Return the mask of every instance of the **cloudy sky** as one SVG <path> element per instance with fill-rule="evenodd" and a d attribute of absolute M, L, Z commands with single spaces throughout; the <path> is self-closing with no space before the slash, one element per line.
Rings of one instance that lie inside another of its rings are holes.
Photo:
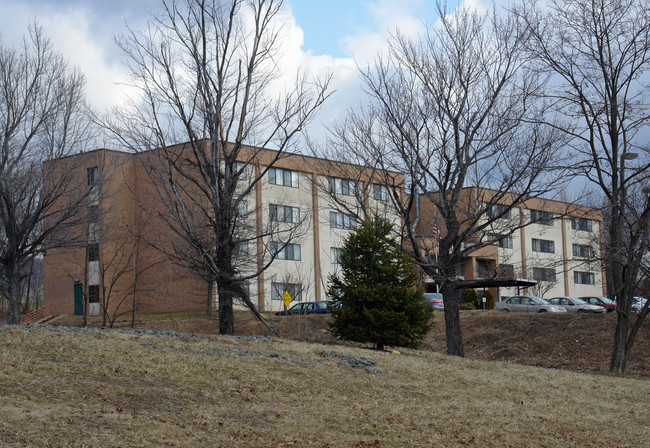
<path fill-rule="evenodd" d="M 356 65 L 363 66 L 372 61 L 375 55 L 385 47 L 387 37 L 397 29 L 404 33 L 415 36 L 436 20 L 434 0 L 285 0 L 285 10 L 282 15 L 287 37 L 284 45 L 289 63 L 285 65 L 289 71 L 298 66 L 306 67 L 315 74 L 333 73 L 335 91 L 315 122 L 329 124 L 333 119 L 343 116 L 349 107 L 356 107 L 362 99 Z M 87 96 L 94 108 L 100 112 L 120 103 L 124 99 L 125 89 L 120 83 L 126 79 L 127 72 L 118 49 L 114 42 L 115 37 L 125 32 L 127 26 L 137 30 L 145 25 L 151 12 L 155 13 L 160 8 L 161 0 L 32 0 L 16 1 L 0 0 L 0 35 L 6 44 L 15 46 L 20 44 L 29 24 L 36 20 L 41 24 L 57 49 L 70 61 L 81 69 L 87 80 Z M 451 0 L 447 4 L 454 9 L 459 2 Z"/>

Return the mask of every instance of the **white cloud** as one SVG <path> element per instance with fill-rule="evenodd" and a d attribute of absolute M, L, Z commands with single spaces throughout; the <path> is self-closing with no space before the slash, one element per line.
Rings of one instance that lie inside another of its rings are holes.
<path fill-rule="evenodd" d="M 277 67 L 281 71 L 279 84 L 273 89 L 278 92 L 284 88 L 290 88 L 295 79 L 296 73 L 301 72 L 323 79 L 329 75 L 333 75 L 331 90 L 333 94 L 326 102 L 308 131 L 311 137 L 321 141 L 325 133 L 324 124 L 329 125 L 336 119 L 344 116 L 350 104 L 358 104 L 361 97 L 357 67 L 355 61 L 352 57 L 342 58 L 336 58 L 330 55 L 315 55 L 310 51 L 303 51 L 304 35 L 302 28 L 297 23 L 289 8 L 286 8 L 278 18 L 282 26 L 280 47 L 282 52 Z"/>
<path fill-rule="evenodd" d="M 87 95 L 95 107 L 100 110 L 121 104 L 127 91 L 123 84 L 128 78 L 126 68 L 118 61 L 111 61 L 107 54 L 107 50 L 94 40 L 86 16 L 82 10 L 71 14 L 56 14 L 42 22 L 47 34 L 51 37 L 57 48 L 65 55 L 71 63 L 79 68 L 86 77 L 87 85 Z"/>
<path fill-rule="evenodd" d="M 379 0 L 363 3 L 373 23 L 361 29 L 351 30 L 353 34 L 342 38 L 348 57 L 338 58 L 328 55 L 315 55 L 309 51 L 303 51 L 304 34 L 302 28 L 298 26 L 290 8 L 290 4 L 286 4 L 279 19 L 283 26 L 281 33 L 283 54 L 276 68 L 287 86 L 293 81 L 298 70 L 306 71 L 321 78 L 333 73 L 332 89 L 336 91 L 327 102 L 312 126 L 311 134 L 322 136 L 325 131 L 320 123 L 331 124 L 334 120 L 343 120 L 348 108 L 355 108 L 365 100 L 358 74 L 357 64 L 362 67 L 371 63 L 379 52 L 386 49 L 389 36 L 398 29 L 404 34 L 415 37 L 425 29 L 424 23 L 417 15 L 416 10 L 431 2 L 427 0 Z M 20 44 L 21 36 L 25 34 L 36 13 L 36 18 L 59 51 L 85 74 L 87 82 L 87 96 L 92 105 L 100 112 L 123 102 L 125 95 L 132 94 L 123 84 L 128 78 L 128 70 L 119 59 L 119 53 L 108 33 L 120 34 L 125 31 L 122 15 L 117 13 L 107 17 L 96 4 L 89 2 L 81 9 L 76 1 L 67 7 L 50 4 L 36 8 L 33 2 L 18 3 L 0 0 L 0 29 L 6 42 L 12 45 Z M 144 18 L 142 14 L 130 10 L 130 24 Z M 478 0 L 465 0 L 470 4 Z M 276 89 L 280 89 L 283 84 L 277 84 Z"/>
<path fill-rule="evenodd" d="M 343 41 L 347 52 L 353 56 L 359 64 L 367 64 L 372 62 L 377 54 L 386 50 L 390 36 L 398 30 L 403 35 L 414 38 L 425 30 L 425 22 L 414 13 L 415 8 L 422 6 L 422 0 L 412 0 L 396 2 L 391 0 L 379 0 L 365 5 L 368 12 L 375 20 L 376 26 L 362 29 L 353 35 L 345 37 Z"/>
<path fill-rule="evenodd" d="M 2 36 L 6 44 L 17 47 L 21 45 L 22 37 L 28 33 L 28 26 L 36 20 L 43 28 L 46 36 L 50 38 L 56 51 L 60 52 L 72 66 L 77 66 L 86 78 L 86 94 L 91 105 L 100 112 L 121 103 L 126 89 L 120 84 L 127 80 L 127 71 L 118 61 L 114 60 L 107 54 L 107 49 L 99 42 L 107 42 L 106 36 L 94 36 L 89 19 L 90 12 L 86 9 L 56 9 L 45 7 L 39 10 L 40 15 L 34 16 L 34 10 L 25 5 L 8 2 L 0 2 L 0 8 L 3 12 L 3 16 L 0 20 L 0 26 L 3 31 Z"/>

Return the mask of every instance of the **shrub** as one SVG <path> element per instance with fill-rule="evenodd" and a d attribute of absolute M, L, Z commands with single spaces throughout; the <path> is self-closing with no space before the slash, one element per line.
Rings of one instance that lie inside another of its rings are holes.
<path fill-rule="evenodd" d="M 459 304 L 459 309 L 464 310 L 474 310 L 476 309 L 476 305 L 474 303 L 468 302 L 461 302 L 460 306 Z"/>
<path fill-rule="evenodd" d="M 495 303 L 494 305 L 494 300 L 493 295 L 488 291 L 484 291 L 486 292 L 481 293 L 478 299 L 479 303 L 479 308 L 483 310 L 483 306 L 482 299 L 484 296 L 486 298 L 485 309 L 488 310 L 494 309 Z"/>
<path fill-rule="evenodd" d="M 461 302 L 459 308 L 462 309 L 476 309 L 477 301 L 477 295 L 475 290 L 471 289 L 465 289 L 461 294 Z M 470 304 L 473 307 L 469 307 Z"/>

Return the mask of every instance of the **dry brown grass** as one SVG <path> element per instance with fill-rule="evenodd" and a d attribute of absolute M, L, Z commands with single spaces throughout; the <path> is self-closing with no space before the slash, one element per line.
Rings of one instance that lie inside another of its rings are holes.
<path fill-rule="evenodd" d="M 254 341 L 214 336 L 202 339 L 128 335 L 116 333 L 78 333 L 0 328 L 0 446 L 104 447 L 111 446 L 335 447 L 458 446 L 487 447 L 556 447 L 571 446 L 634 447 L 647 446 L 650 430 L 647 423 L 650 381 L 637 377 L 621 378 L 493 362 L 451 358 L 427 351 L 383 352 L 359 348 L 280 340 Z M 376 364 L 367 368 L 342 365 L 348 356 L 370 360 Z"/>
<path fill-rule="evenodd" d="M 460 311 L 466 357 L 473 359 L 506 361 L 523 364 L 585 372 L 606 372 L 609 364 L 616 321 L 616 314 L 596 315 L 515 313 L 511 314 L 493 311 Z M 337 342 L 329 333 L 327 324 L 329 315 L 279 317 L 269 313 L 265 316 L 284 337 L 293 340 L 324 343 L 328 344 Z M 218 334 L 218 321 L 205 319 L 202 313 L 180 313 L 168 315 L 140 315 L 135 327 L 205 334 Z M 650 321 L 646 320 L 640 331 L 628 364 L 627 373 L 633 375 L 650 376 Z M 446 351 L 443 313 L 435 313 L 435 326 L 424 342 L 422 349 L 442 353 Z M 235 331 L 239 335 L 269 334 L 267 330 L 253 318 L 250 312 L 236 311 Z M 57 321 L 58 324 L 80 324 L 80 318 L 68 317 Z M 119 321 L 117 326 L 124 327 L 130 326 L 130 320 Z"/>

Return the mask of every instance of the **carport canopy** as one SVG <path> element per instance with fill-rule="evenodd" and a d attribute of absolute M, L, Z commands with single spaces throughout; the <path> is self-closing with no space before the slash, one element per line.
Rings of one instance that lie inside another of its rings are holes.
<path fill-rule="evenodd" d="M 511 279 L 513 278 L 503 279 L 495 278 L 493 279 L 489 279 L 467 280 L 459 281 L 458 289 L 495 287 L 531 287 L 537 284 L 538 281 L 526 279 Z"/>
<path fill-rule="evenodd" d="M 537 281 L 528 279 L 504 278 L 495 278 L 491 279 L 486 279 L 468 280 L 460 281 L 458 284 L 458 289 L 466 289 L 470 288 L 473 289 L 493 287 L 497 287 L 497 301 L 501 300 L 499 288 L 504 287 L 517 287 L 517 294 L 520 295 L 520 288 L 531 287 L 537 284 Z"/>

